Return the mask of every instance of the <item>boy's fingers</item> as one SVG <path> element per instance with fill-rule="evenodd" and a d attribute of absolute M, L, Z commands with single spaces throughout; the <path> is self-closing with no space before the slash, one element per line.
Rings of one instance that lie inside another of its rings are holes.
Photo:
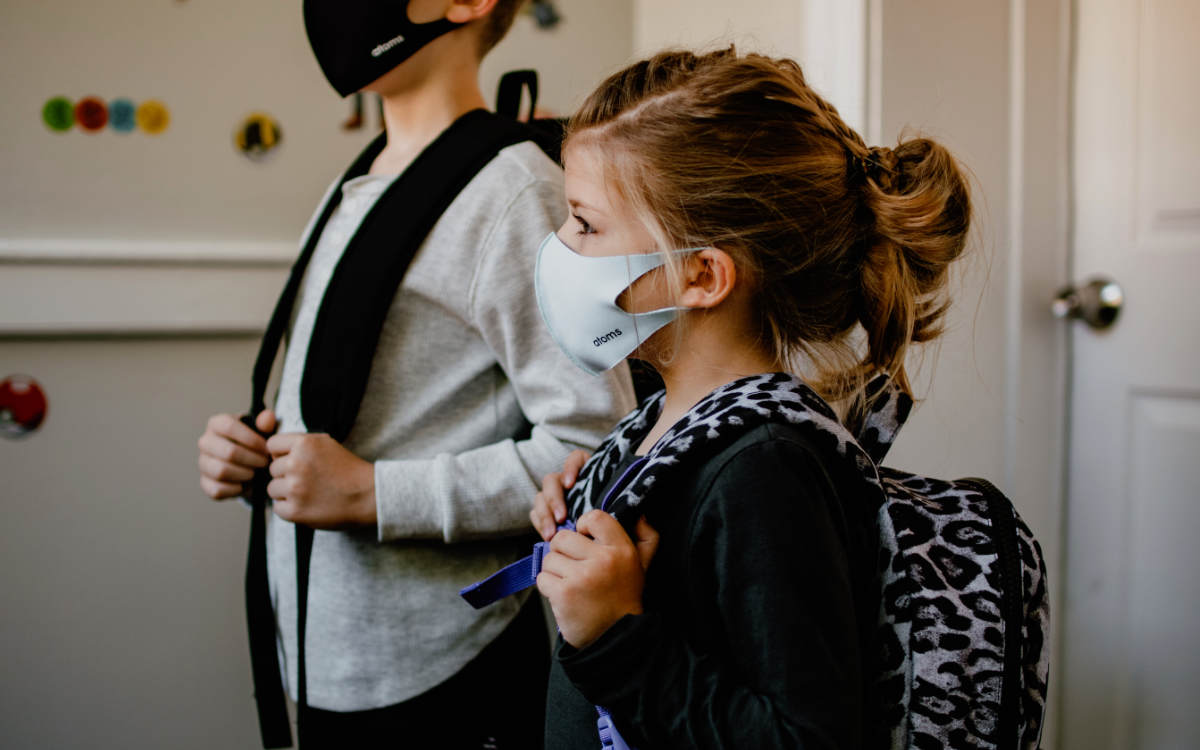
<path fill-rule="evenodd" d="M 265 439 L 234 416 L 229 414 L 220 414 L 211 418 L 208 423 L 208 432 L 224 438 L 256 452 L 266 453 Z"/>
<path fill-rule="evenodd" d="M 273 434 L 276 430 L 277 426 L 277 422 L 275 414 L 272 409 L 264 409 L 255 417 L 255 424 L 258 430 L 262 433 L 269 435 Z"/>
<path fill-rule="evenodd" d="M 242 491 L 242 485 L 229 483 L 211 479 L 201 475 L 201 486 L 206 495 L 215 500 L 221 500 L 239 496 Z"/>
<path fill-rule="evenodd" d="M 268 460 L 264 442 L 262 452 L 248 448 L 233 441 L 226 437 L 214 432 L 205 432 L 198 441 L 198 446 L 201 453 L 221 462 L 256 468 L 266 467 Z"/>
<path fill-rule="evenodd" d="M 293 461 L 290 455 L 285 455 L 276 459 L 271 462 L 268 469 L 270 476 L 277 478 L 287 475 L 292 468 Z"/>
<path fill-rule="evenodd" d="M 254 477 L 254 469 L 246 466 L 221 461 L 209 455 L 202 453 L 199 457 L 199 467 L 202 475 L 216 481 L 226 483 L 243 483 Z"/>
<path fill-rule="evenodd" d="M 272 457 L 278 458 L 291 452 L 294 443 L 305 435 L 301 433 L 286 433 L 273 435 L 267 440 L 266 445 L 267 449 Z"/>

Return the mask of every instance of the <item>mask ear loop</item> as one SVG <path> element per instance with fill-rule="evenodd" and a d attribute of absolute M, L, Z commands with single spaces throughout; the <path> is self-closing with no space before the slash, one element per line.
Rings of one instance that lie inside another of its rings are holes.
<path fill-rule="evenodd" d="M 613 304 L 620 307 L 618 301 L 623 293 L 630 292 L 634 283 L 653 272 L 662 270 L 670 265 L 670 260 L 666 259 L 661 265 L 647 270 L 637 277 L 633 277 L 631 261 L 633 255 L 625 255 L 625 259 L 627 271 L 627 279 L 631 279 L 628 283 L 614 299 Z M 672 309 L 678 312 L 685 312 L 694 309 L 670 304 L 668 307 L 660 308 L 642 313 L 629 312 L 634 328 L 634 335 L 639 347 L 645 342 L 640 333 L 638 326 L 639 317 L 646 314 Z M 667 256 L 681 256 L 710 249 L 709 245 L 701 247 L 686 248 L 660 252 Z M 655 329 L 656 332 L 661 329 Z"/>

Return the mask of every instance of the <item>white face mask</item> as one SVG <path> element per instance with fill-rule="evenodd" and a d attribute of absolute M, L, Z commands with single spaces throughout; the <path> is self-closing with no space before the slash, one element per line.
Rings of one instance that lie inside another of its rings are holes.
<path fill-rule="evenodd" d="M 668 307 L 641 313 L 628 313 L 616 304 L 617 298 L 640 277 L 667 262 L 666 253 L 590 257 L 578 254 L 562 242 L 554 232 L 541 243 L 535 271 L 535 286 L 537 301 L 547 327 L 562 350 L 582 369 L 594 376 L 617 365 L 652 335 L 673 320 L 678 312 L 689 309 L 685 307 Z M 679 253 L 694 253 L 697 249 L 673 251 Z"/>

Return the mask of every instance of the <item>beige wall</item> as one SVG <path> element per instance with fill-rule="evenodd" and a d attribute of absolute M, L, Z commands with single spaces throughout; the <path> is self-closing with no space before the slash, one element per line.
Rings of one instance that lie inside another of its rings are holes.
<path fill-rule="evenodd" d="M 294 254 L 297 239 L 322 190 L 371 131 L 347 136 L 336 128 L 349 111 L 320 76 L 303 39 L 298 4 L 218 2 L 90 3 L 77 0 L 18 0 L 0 5 L 0 59 L 22 74 L 0 78 L 0 122 L 7 134 L 0 149 L 0 377 L 25 372 L 42 382 L 50 402 L 43 429 L 18 441 L 0 439 L 0 665 L 0 747 L 164 748 L 205 750 L 259 747 L 241 600 L 248 516 L 238 504 L 215 505 L 199 491 L 194 446 L 209 413 L 245 409 L 257 340 Z M 503 69 L 534 66 L 542 73 L 542 103 L 561 112 L 606 72 L 626 61 L 631 51 L 632 0 L 557 0 L 564 22 L 546 33 L 525 16 L 488 60 L 480 79 L 489 98 Z M 54 94 L 138 97 L 153 89 L 170 104 L 177 121 L 158 142 L 136 134 L 49 134 L 37 118 L 43 100 Z M 279 159 L 256 166 L 229 152 L 230 119 L 250 107 L 271 109 L 283 120 L 287 144 Z M 270 208 L 229 205 L 244 188 L 267 197 Z M 190 167 L 163 170 L 182 158 Z"/>

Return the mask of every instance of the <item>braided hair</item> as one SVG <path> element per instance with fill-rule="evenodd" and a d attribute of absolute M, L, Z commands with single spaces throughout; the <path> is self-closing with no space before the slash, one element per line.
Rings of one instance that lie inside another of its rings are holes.
<path fill-rule="evenodd" d="M 869 380 L 883 373 L 911 392 L 904 362 L 910 345 L 937 338 L 947 306 L 947 268 L 965 248 L 971 213 L 968 185 L 955 159 L 942 145 L 925 138 L 906 139 L 893 148 L 869 146 L 806 81 L 797 62 L 754 54 L 739 55 L 733 46 L 712 52 L 666 51 L 616 72 L 592 93 L 569 121 L 564 154 L 578 148 L 598 149 L 610 189 L 629 204 L 663 248 L 718 246 L 734 258 L 741 279 L 753 285 L 759 346 L 781 366 L 805 379 L 830 401 L 856 404 Z"/>

